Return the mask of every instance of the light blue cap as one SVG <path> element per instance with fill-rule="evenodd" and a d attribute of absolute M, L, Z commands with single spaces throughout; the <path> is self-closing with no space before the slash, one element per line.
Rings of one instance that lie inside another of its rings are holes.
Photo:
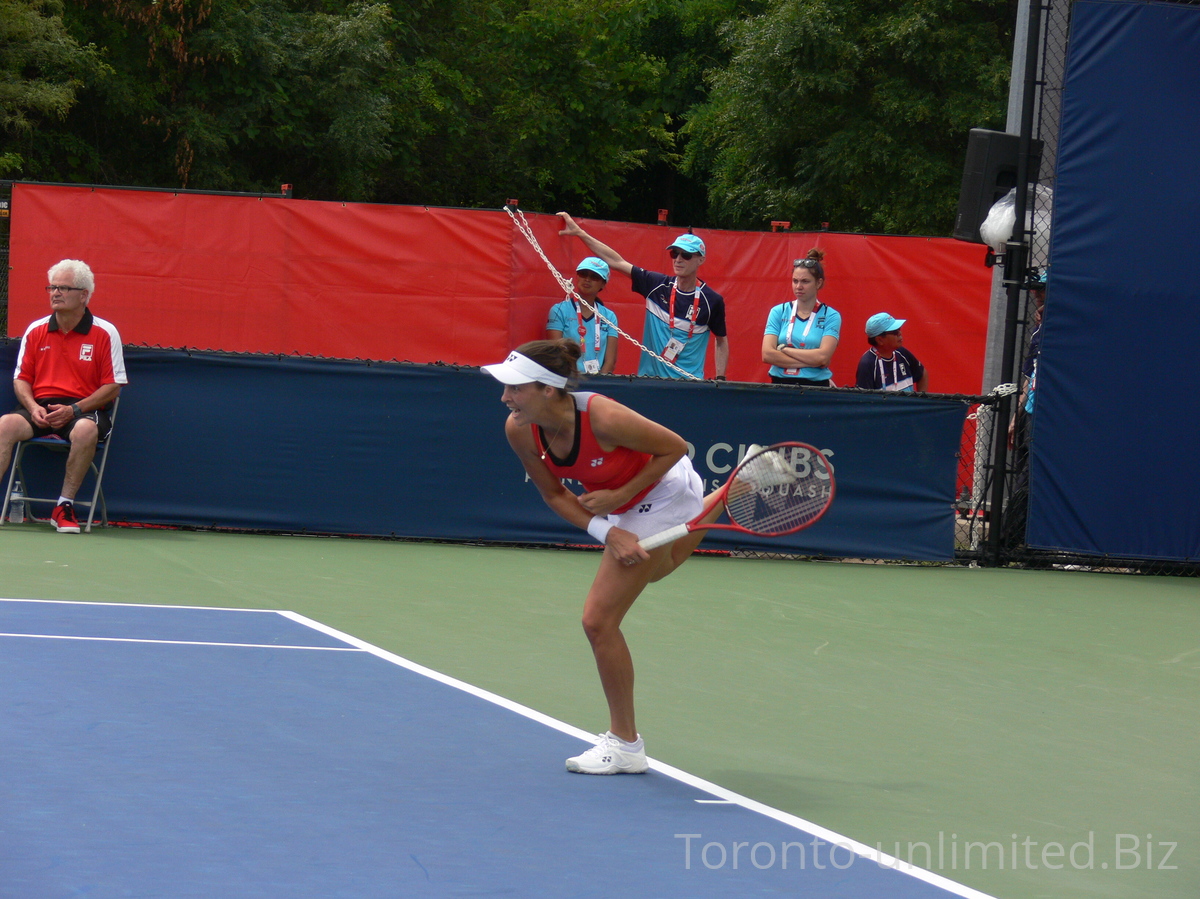
<path fill-rule="evenodd" d="M 866 333 L 867 337 L 876 337 L 884 333 L 901 329 L 907 320 L 903 319 L 895 319 L 888 313 L 882 312 L 873 315 L 866 321 Z"/>
<path fill-rule="evenodd" d="M 608 264 L 598 257 L 591 256 L 582 260 L 576 267 L 576 271 L 587 271 L 592 272 L 598 275 L 607 283 L 610 275 L 610 269 Z"/>
<path fill-rule="evenodd" d="M 669 245 L 668 249 L 674 247 L 686 252 L 703 256 L 705 255 L 705 244 L 699 237 L 693 234 L 685 234 L 677 237 L 673 243 Z"/>

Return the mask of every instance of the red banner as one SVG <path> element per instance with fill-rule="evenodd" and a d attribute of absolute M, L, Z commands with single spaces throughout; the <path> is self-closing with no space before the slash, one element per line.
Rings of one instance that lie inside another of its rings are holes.
<path fill-rule="evenodd" d="M 504 211 L 442 209 L 18 183 L 14 186 L 11 227 L 9 336 L 48 312 L 43 288 L 46 269 L 62 258 L 83 258 L 97 274 L 93 312 L 115 323 L 127 344 L 280 354 L 480 365 L 500 359 L 515 345 L 544 335 L 548 308 L 564 297 L 549 269 Z M 791 297 L 791 262 L 816 245 L 825 251 L 826 285 L 820 297 L 843 315 L 842 339 L 832 367 L 837 385 L 852 385 L 857 362 L 867 347 L 863 326 L 869 315 L 883 310 L 905 320 L 905 343 L 927 367 L 931 391 L 972 394 L 980 392 L 991 280 L 979 247 L 948 239 L 817 233 L 752 233 L 701 229 L 708 251 L 700 276 L 726 298 L 731 355 L 728 376 L 734 380 L 767 381 L 760 348 L 768 310 Z M 582 220 L 583 227 L 638 266 L 669 272 L 666 248 L 680 229 Z M 557 216 L 527 215 L 536 238 L 554 267 L 567 276 L 588 251 L 578 239 L 559 237 Z M 624 276 L 615 273 L 601 297 L 617 313 L 621 328 L 640 340 L 645 307 Z M 639 350 L 622 340 L 617 373 L 636 372 Z"/>

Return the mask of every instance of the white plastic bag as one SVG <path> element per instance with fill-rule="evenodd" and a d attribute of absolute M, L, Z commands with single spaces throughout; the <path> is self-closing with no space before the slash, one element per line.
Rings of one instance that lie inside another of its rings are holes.
<path fill-rule="evenodd" d="M 1053 189 L 1047 185 L 1037 184 L 1031 193 L 1026 211 L 1026 225 L 1032 232 L 1032 244 L 1033 252 L 1029 261 L 1031 265 L 1044 266 L 1047 262 L 1053 200 Z M 980 226 L 980 236 L 996 254 L 1005 254 L 1007 242 L 1012 238 L 1015 222 L 1015 204 L 1016 188 L 994 203 L 985 219 Z"/>
<path fill-rule="evenodd" d="M 1007 241 L 1011 238 L 1015 222 L 1015 201 L 1016 189 L 1014 188 L 993 204 L 984 220 L 980 226 L 980 234 L 985 243 L 997 254 L 1005 253 Z"/>

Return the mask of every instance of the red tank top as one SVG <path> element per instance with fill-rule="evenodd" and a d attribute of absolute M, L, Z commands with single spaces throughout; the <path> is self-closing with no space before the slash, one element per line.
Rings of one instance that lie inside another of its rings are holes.
<path fill-rule="evenodd" d="M 615 489 L 625 485 L 643 469 L 652 456 L 619 446 L 609 452 L 601 448 L 591 428 L 588 408 L 592 399 L 600 394 L 590 392 L 571 393 L 575 403 L 575 435 L 572 448 L 567 458 L 561 461 L 548 451 L 544 434 L 538 425 L 531 426 L 538 453 L 545 453 L 544 463 L 553 475 L 561 479 L 572 479 L 580 481 L 587 492 L 604 489 Z M 646 495 L 655 485 L 655 481 L 614 512 L 619 513 L 626 511 Z"/>

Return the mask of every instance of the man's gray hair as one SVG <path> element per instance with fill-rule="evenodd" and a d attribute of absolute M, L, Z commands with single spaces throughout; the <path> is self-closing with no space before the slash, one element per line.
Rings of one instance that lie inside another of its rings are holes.
<path fill-rule="evenodd" d="M 49 282 L 53 282 L 56 274 L 70 272 L 73 286 L 84 289 L 87 293 L 85 304 L 89 301 L 94 291 L 95 282 L 93 272 L 87 264 L 81 260 L 65 259 L 57 263 L 49 269 L 48 274 Z"/>

